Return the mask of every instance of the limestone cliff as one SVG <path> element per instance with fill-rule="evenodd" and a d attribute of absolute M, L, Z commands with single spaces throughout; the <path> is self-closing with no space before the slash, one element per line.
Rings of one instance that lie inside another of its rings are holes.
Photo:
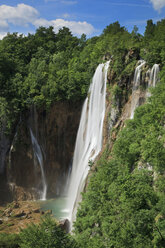
<path fill-rule="evenodd" d="M 45 175 L 47 187 L 47 197 L 55 197 L 63 192 L 64 188 L 64 183 L 66 180 L 70 164 L 71 165 L 74 148 L 75 140 L 80 118 L 82 103 L 57 102 L 48 110 L 35 108 L 34 106 L 29 110 L 23 113 L 11 141 L 9 142 L 10 146 L 7 149 L 5 160 L 5 170 L 2 176 L 0 196 L 2 202 L 6 200 L 23 200 L 36 199 L 40 198 L 39 192 L 42 191 L 42 177 L 39 162 L 36 158 L 34 152 L 30 132 L 32 129 L 41 150 L 43 158 L 43 167 Z"/>

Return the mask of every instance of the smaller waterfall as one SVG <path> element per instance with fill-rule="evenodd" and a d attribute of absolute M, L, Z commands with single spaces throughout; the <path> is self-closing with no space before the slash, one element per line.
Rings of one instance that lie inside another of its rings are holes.
<path fill-rule="evenodd" d="M 141 84 L 141 72 L 143 68 L 143 66 L 147 63 L 143 60 L 140 60 L 138 66 L 136 67 L 134 76 L 133 85 L 132 97 L 131 106 L 131 112 L 130 119 L 133 119 L 134 115 L 135 108 L 136 109 L 139 105 L 139 101 L 141 93 L 140 87 L 139 87 Z M 153 87 L 155 87 L 157 82 L 159 81 L 159 66 L 158 64 L 154 64 L 152 68 L 153 69 L 149 69 L 146 74 L 149 79 L 148 82 L 148 88 Z M 146 98 L 151 96 L 151 94 L 147 89 L 145 97 Z"/>
<path fill-rule="evenodd" d="M 151 70 L 150 75 L 149 83 L 149 87 L 155 87 L 157 82 L 159 81 L 159 76 L 158 75 L 160 70 L 159 69 L 159 65 L 158 64 L 154 64 Z"/>
<path fill-rule="evenodd" d="M 9 152 L 9 167 L 11 170 L 11 155 L 14 148 L 14 144 L 17 138 L 17 136 L 18 126 L 17 126 L 15 135 L 14 136 L 13 140 L 11 144 L 11 146 Z"/>
<path fill-rule="evenodd" d="M 72 169 L 68 191 L 67 195 L 68 197 L 67 209 L 69 213 L 69 218 L 72 227 L 72 222 L 76 219 L 77 206 L 81 199 L 81 193 L 83 190 L 85 185 L 85 181 L 87 177 L 89 169 L 88 165 L 89 161 L 94 161 L 94 160 L 101 150 L 102 146 L 103 125 L 105 112 L 106 87 L 107 75 L 109 65 L 109 61 L 105 64 L 100 64 L 97 68 L 92 81 L 88 94 L 88 96 L 85 101 L 83 106 L 80 123 L 77 135 L 75 148 Z"/>
<path fill-rule="evenodd" d="M 41 200 L 46 200 L 47 188 L 46 180 L 45 176 L 44 169 L 43 157 L 41 149 L 30 127 L 30 132 L 32 144 L 33 150 L 35 156 L 38 161 L 40 167 L 41 173 L 42 187 L 42 191 L 40 195 L 41 195 Z"/>
<path fill-rule="evenodd" d="M 132 95 L 131 108 L 131 112 L 130 119 L 133 119 L 134 115 L 134 112 L 135 110 L 139 105 L 140 89 L 139 88 L 141 81 L 141 71 L 146 62 L 144 60 L 140 60 L 138 63 L 138 65 L 135 70 L 133 82 L 133 90 Z"/>

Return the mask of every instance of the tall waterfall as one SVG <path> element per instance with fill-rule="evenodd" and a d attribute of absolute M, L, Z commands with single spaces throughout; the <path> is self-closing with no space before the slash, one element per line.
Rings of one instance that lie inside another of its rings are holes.
<path fill-rule="evenodd" d="M 41 172 L 42 188 L 42 190 L 40 194 L 40 199 L 42 200 L 46 200 L 47 187 L 46 180 L 45 176 L 44 169 L 43 157 L 41 149 L 30 127 L 30 132 L 32 144 L 34 154 L 39 164 Z"/>
<path fill-rule="evenodd" d="M 87 177 L 89 168 L 88 162 L 94 160 L 101 150 L 102 146 L 103 126 L 105 111 L 106 89 L 107 73 L 109 65 L 109 61 L 105 64 L 100 64 L 97 68 L 92 81 L 88 94 L 83 106 L 80 123 L 77 135 L 72 168 L 68 190 L 67 196 L 68 196 L 67 210 L 70 212 L 68 217 L 71 223 L 75 220 L 77 210 L 77 206 L 81 199 L 81 193 L 83 190 L 85 185 L 85 181 Z"/>
<path fill-rule="evenodd" d="M 147 63 L 143 60 L 140 60 L 138 63 L 138 65 L 135 70 L 133 82 L 132 100 L 131 101 L 131 112 L 130 119 L 133 119 L 135 110 L 139 105 L 140 104 L 139 101 L 141 95 L 141 91 L 140 86 L 142 82 L 141 81 L 141 72 L 143 68 L 143 66 Z M 159 66 L 158 64 L 154 64 L 151 70 L 150 68 L 147 73 L 149 77 L 148 83 L 147 87 L 155 87 L 157 82 L 159 81 Z M 151 96 L 150 92 L 147 89 L 146 96 L 147 97 Z"/>

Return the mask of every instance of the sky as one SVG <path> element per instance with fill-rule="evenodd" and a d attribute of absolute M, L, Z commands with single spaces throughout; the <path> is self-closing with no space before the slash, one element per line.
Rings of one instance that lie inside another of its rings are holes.
<path fill-rule="evenodd" d="M 55 33 L 64 26 L 68 27 L 72 31 L 73 35 L 80 37 L 83 32 L 89 37 L 100 35 L 106 26 L 118 20 L 121 26 L 125 26 L 127 30 L 131 32 L 135 24 L 138 28 L 138 32 L 142 34 L 145 30 L 146 22 L 148 19 L 152 19 L 154 23 L 164 18 L 165 18 L 165 0 L 19 0 L 0 0 L 0 40 L 9 32 L 11 33 L 15 32 L 22 33 L 26 35 L 29 33 L 34 33 L 37 28 L 42 26 L 48 27 L 53 25 Z"/>

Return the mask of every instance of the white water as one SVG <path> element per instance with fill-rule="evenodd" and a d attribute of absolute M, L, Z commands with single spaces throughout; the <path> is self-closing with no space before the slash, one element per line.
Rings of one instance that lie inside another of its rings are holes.
<path fill-rule="evenodd" d="M 131 104 L 131 112 L 130 119 L 133 119 L 135 110 L 139 105 L 139 101 L 141 93 L 140 87 L 139 87 L 141 84 L 141 73 L 142 69 L 146 62 L 144 60 L 140 60 L 139 63 L 140 64 L 136 67 L 134 76 L 133 85 L 132 97 Z M 154 64 L 152 68 L 147 71 L 147 75 L 149 76 L 148 87 L 155 87 L 157 82 L 159 81 L 159 66 L 158 64 Z M 147 90 L 146 94 L 146 98 L 152 95 L 151 94 L 148 90 Z"/>
<path fill-rule="evenodd" d="M 85 185 L 85 181 L 87 177 L 89 169 L 88 162 L 94 160 L 101 150 L 102 146 L 103 126 L 105 111 L 106 89 L 107 73 L 109 65 L 109 61 L 105 64 L 100 64 L 97 68 L 95 73 L 86 99 L 83 106 L 80 123 L 77 135 L 75 148 L 72 169 L 68 191 L 67 195 L 68 199 L 67 206 L 67 210 L 69 214 L 68 218 L 69 218 L 72 228 L 72 224 L 76 217 L 77 206 L 81 199 L 81 193 L 83 190 Z"/>
<path fill-rule="evenodd" d="M 134 115 L 135 108 L 136 109 L 139 105 L 140 91 L 139 87 L 141 82 L 141 72 L 142 68 L 145 64 L 146 62 L 144 60 L 140 60 L 139 63 L 140 64 L 136 67 L 134 75 L 133 84 L 132 98 L 131 103 L 131 112 L 130 119 L 133 119 Z"/>
<path fill-rule="evenodd" d="M 158 77 L 159 71 L 159 65 L 158 64 L 154 64 L 154 65 L 151 70 L 149 82 L 149 87 L 155 87 L 157 82 L 159 81 L 159 75 Z"/>
<path fill-rule="evenodd" d="M 33 151 L 35 156 L 38 161 L 40 167 L 41 173 L 42 186 L 42 190 L 40 194 L 40 200 L 46 200 L 47 188 L 46 180 L 45 176 L 44 169 L 43 157 L 41 149 L 31 129 L 30 130 L 31 139 L 32 143 Z"/>

